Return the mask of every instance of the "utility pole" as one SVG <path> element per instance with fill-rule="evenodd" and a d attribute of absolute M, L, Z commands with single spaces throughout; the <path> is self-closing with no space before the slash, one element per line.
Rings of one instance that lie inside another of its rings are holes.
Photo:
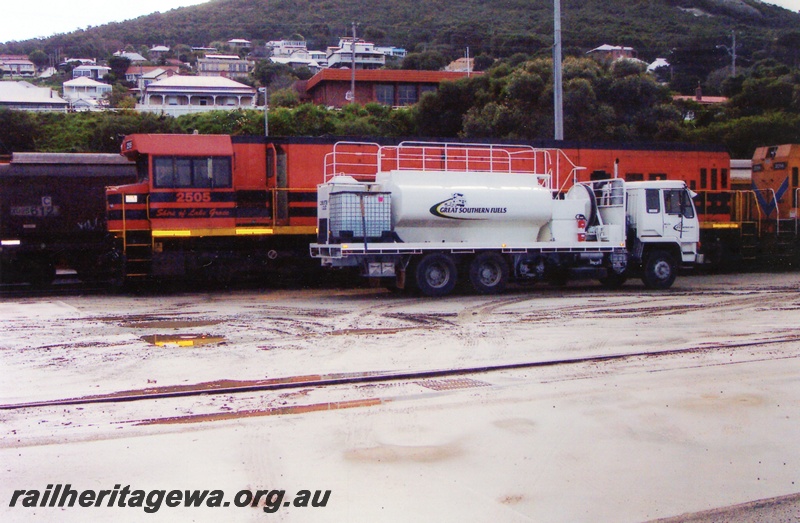
<path fill-rule="evenodd" d="M 356 103 L 355 88 L 355 73 L 356 63 L 355 56 L 356 48 L 355 50 L 356 42 L 356 24 L 353 20 L 352 25 L 352 31 L 351 54 L 351 103 Z"/>
<path fill-rule="evenodd" d="M 554 89 L 554 136 L 555 140 L 564 140 L 563 117 L 562 52 L 561 33 L 561 11 L 560 0 L 554 0 L 554 34 L 553 63 Z"/>
<path fill-rule="evenodd" d="M 263 92 L 265 97 L 264 106 L 265 133 L 265 136 L 268 137 L 269 135 L 268 118 L 268 106 L 269 100 L 268 87 L 267 86 L 258 89 L 259 92 Z"/>

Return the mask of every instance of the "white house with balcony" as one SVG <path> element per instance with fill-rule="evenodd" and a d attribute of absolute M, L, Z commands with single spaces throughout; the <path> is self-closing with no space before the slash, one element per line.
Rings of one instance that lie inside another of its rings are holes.
<path fill-rule="evenodd" d="M 386 58 L 386 54 L 376 49 L 374 44 L 361 39 L 345 38 L 341 38 L 338 47 L 329 47 L 327 51 L 327 59 L 328 67 L 333 68 L 348 68 L 352 67 L 354 62 L 355 69 L 377 69 L 382 68 L 385 64 Z M 355 53 L 355 59 L 353 59 L 353 53 Z"/>
<path fill-rule="evenodd" d="M 63 83 L 63 97 L 75 108 L 99 104 L 87 104 L 83 102 L 77 103 L 81 100 L 91 100 L 95 102 L 104 101 L 106 95 L 110 94 L 112 90 L 112 86 L 108 84 L 102 83 L 87 77 L 81 77 Z"/>
<path fill-rule="evenodd" d="M 250 109 L 256 108 L 256 89 L 224 77 L 214 77 L 180 76 L 176 75 L 150 84 L 144 88 L 140 104 L 136 104 L 136 110 L 142 112 L 152 112 L 178 116 L 186 114 L 216 110 Z"/>

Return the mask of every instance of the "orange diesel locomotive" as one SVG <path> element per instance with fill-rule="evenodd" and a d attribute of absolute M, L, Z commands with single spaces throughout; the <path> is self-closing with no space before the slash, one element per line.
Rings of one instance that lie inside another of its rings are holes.
<path fill-rule="evenodd" d="M 123 270 L 124 278 L 189 276 L 227 280 L 246 272 L 258 272 L 266 267 L 297 262 L 291 258 L 299 252 L 307 253 L 307 246 L 315 231 L 316 203 L 316 185 L 321 182 L 324 157 L 331 147 L 326 144 L 304 143 L 301 139 L 291 143 L 268 142 L 262 137 L 241 137 L 221 135 L 130 135 L 122 142 L 122 154 L 135 161 L 139 180 L 136 184 L 112 187 L 107 190 L 108 230 L 120 240 L 125 262 Z"/>
<path fill-rule="evenodd" d="M 794 226 L 798 217 L 798 201 L 800 197 L 800 144 L 786 144 L 777 146 L 759 147 L 754 153 L 752 165 L 752 189 L 756 193 L 760 207 L 764 216 L 770 218 L 778 223 L 783 222 Z"/>

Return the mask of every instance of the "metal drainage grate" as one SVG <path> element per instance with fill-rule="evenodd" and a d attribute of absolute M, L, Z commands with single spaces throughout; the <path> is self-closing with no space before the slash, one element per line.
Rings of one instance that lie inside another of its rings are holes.
<path fill-rule="evenodd" d="M 438 391 L 462 389 L 479 387 L 492 386 L 488 383 L 468 378 L 457 378 L 455 379 L 431 380 L 416 381 L 415 384 L 434 390 Z"/>

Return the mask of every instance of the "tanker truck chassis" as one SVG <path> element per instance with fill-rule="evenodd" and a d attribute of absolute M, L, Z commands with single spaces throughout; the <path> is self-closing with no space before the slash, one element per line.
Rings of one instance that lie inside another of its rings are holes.
<path fill-rule="evenodd" d="M 361 276 L 383 279 L 390 288 L 414 289 L 427 296 L 445 296 L 458 287 L 468 286 L 480 294 L 501 293 L 509 283 L 532 283 L 543 281 L 561 285 L 572 279 L 595 278 L 608 288 L 620 287 L 629 277 L 640 277 L 649 289 L 667 289 L 673 284 L 679 267 L 703 262 L 697 252 L 699 225 L 690 192 L 681 181 L 630 182 L 614 179 L 577 183 L 579 169 L 559 151 L 500 145 L 405 142 L 396 146 L 348 143 L 337 144 L 326 163 L 326 182 L 318 186 L 318 237 L 309 250 L 327 268 L 356 268 Z"/>

